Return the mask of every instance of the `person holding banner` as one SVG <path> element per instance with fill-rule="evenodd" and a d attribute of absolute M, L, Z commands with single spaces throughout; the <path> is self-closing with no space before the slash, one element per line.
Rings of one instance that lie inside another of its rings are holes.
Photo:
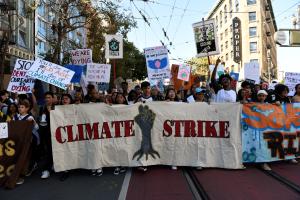
<path fill-rule="evenodd" d="M 141 102 L 145 103 L 148 102 L 153 101 L 153 98 L 151 96 L 151 90 L 150 83 L 146 81 L 141 83 L 142 94 L 138 97 L 136 102 Z"/>
<path fill-rule="evenodd" d="M 138 94 L 135 90 L 131 90 L 128 95 L 128 104 L 130 105 L 134 104 L 134 101 L 135 103 L 138 97 Z"/>
<path fill-rule="evenodd" d="M 171 88 L 169 88 L 166 93 L 165 101 L 172 102 L 179 102 L 179 100 L 176 94 L 175 89 Z"/>
<path fill-rule="evenodd" d="M 16 116 L 18 115 L 18 105 L 14 103 L 10 104 L 8 109 L 7 116 L 8 116 L 12 119 Z"/>
<path fill-rule="evenodd" d="M 124 94 L 125 93 L 117 93 L 115 100 L 115 104 L 119 104 L 128 105 L 128 103 Z"/>
<path fill-rule="evenodd" d="M 28 169 L 24 169 L 25 172 L 25 170 L 27 171 L 26 176 L 30 176 L 31 175 L 33 171 L 37 169 L 37 146 L 39 145 L 40 139 L 38 132 L 39 127 L 34 118 L 30 113 L 30 108 L 31 108 L 30 104 L 28 100 L 23 100 L 19 102 L 19 110 L 18 108 L 19 114 L 15 115 L 13 119 L 13 120 L 18 121 L 18 120 L 23 121 L 27 120 L 28 121 L 32 121 L 34 125 L 32 131 L 31 151 L 31 155 L 29 156 L 30 160 L 30 163 Z M 15 184 L 20 185 L 24 183 L 24 179 L 21 175 Z"/>
<path fill-rule="evenodd" d="M 215 101 L 219 103 L 232 103 L 236 102 L 237 96 L 235 91 L 231 89 L 231 81 L 232 79 L 230 75 L 226 74 L 222 74 L 219 78 L 219 84 L 222 85 L 222 89 L 220 89 L 217 93 Z"/>
<path fill-rule="evenodd" d="M 52 149 L 51 139 L 50 122 L 50 111 L 55 109 L 54 108 L 55 104 L 54 103 L 54 94 L 51 92 L 47 92 L 44 94 L 45 100 L 45 105 L 41 108 L 40 113 L 40 124 L 39 122 L 40 127 L 39 132 L 40 130 L 41 144 L 41 145 L 44 151 L 45 157 L 45 161 L 42 167 L 41 167 L 43 171 L 42 172 L 41 179 L 46 179 L 50 177 L 50 172 L 52 169 L 53 164 Z"/>
<path fill-rule="evenodd" d="M 201 88 L 197 88 L 196 87 L 195 94 L 194 98 L 196 102 L 205 102 L 205 98 L 206 90 Z"/>
<path fill-rule="evenodd" d="M 299 103 L 300 101 L 300 84 L 297 84 L 295 87 L 295 94 L 292 98 L 292 102 Z"/>

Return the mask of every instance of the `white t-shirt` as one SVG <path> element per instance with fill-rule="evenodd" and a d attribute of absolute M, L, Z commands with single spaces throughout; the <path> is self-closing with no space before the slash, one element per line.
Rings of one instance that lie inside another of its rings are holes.
<path fill-rule="evenodd" d="M 232 103 L 236 102 L 236 92 L 232 90 L 226 90 L 222 89 L 220 90 L 219 90 L 216 96 L 215 101 L 215 102 L 222 103 L 226 103 L 230 102 Z"/>

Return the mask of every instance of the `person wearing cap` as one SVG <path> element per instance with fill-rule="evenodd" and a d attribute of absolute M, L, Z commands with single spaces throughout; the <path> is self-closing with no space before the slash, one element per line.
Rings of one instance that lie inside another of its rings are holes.
<path fill-rule="evenodd" d="M 196 87 L 194 98 L 196 102 L 205 102 L 205 96 L 206 90 L 198 87 L 197 89 Z"/>
<path fill-rule="evenodd" d="M 259 90 L 257 93 L 257 102 L 260 103 L 266 103 L 266 99 L 268 95 L 268 93 L 264 90 Z"/>

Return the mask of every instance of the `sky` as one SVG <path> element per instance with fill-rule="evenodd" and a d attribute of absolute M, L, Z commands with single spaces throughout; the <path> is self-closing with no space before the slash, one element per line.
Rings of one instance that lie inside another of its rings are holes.
<path fill-rule="evenodd" d="M 133 42 L 140 50 L 146 47 L 161 46 L 161 41 L 165 43 L 171 52 L 169 56 L 172 62 L 182 62 L 181 59 L 186 60 L 196 55 L 196 50 L 193 33 L 192 24 L 200 21 L 207 16 L 213 6 L 216 4 L 217 0 L 148 0 L 148 2 L 144 2 L 143 0 L 133 0 L 133 3 L 129 0 L 121 0 L 121 6 L 131 12 L 137 22 L 137 27 L 130 32 L 128 36 L 129 41 Z M 277 25 L 279 29 L 284 28 L 293 28 L 291 19 L 292 15 L 297 13 L 297 5 L 300 5 L 300 0 L 272 0 L 273 4 L 273 8 Z M 300 52 L 300 48 L 277 48 L 278 56 L 278 61 L 279 71 L 300 72 L 300 64 L 297 65 L 296 58 L 299 58 Z M 150 23 L 150 28 L 143 20 L 139 10 L 143 13 Z M 166 34 L 169 39 L 164 36 L 162 29 L 166 30 Z M 170 41 L 173 46 L 170 46 Z"/>

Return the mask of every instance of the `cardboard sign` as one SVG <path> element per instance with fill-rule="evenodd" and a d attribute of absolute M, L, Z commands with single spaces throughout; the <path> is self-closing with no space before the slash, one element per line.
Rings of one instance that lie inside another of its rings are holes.
<path fill-rule="evenodd" d="M 178 73 L 178 77 L 177 78 L 184 81 L 189 81 L 190 76 L 191 68 L 189 65 L 185 64 L 181 64 L 179 67 Z"/>
<path fill-rule="evenodd" d="M 245 79 L 254 80 L 255 82 L 255 83 L 259 84 L 260 82 L 260 67 L 258 62 L 252 62 L 248 63 L 245 63 L 244 71 L 244 75 Z"/>
<path fill-rule="evenodd" d="M 110 77 L 111 65 L 109 64 L 102 64 L 91 63 L 87 64 L 87 69 L 86 80 L 92 82 L 98 82 L 109 83 L 110 81 Z"/>
<path fill-rule="evenodd" d="M 287 95 L 292 96 L 295 94 L 295 86 L 300 83 L 300 73 L 288 72 L 286 72 L 285 75 L 285 86 L 286 84 L 289 88 L 289 94 Z"/>
<path fill-rule="evenodd" d="M 20 94 L 32 93 L 32 90 L 34 86 L 35 79 L 32 78 L 27 75 L 28 70 L 29 70 L 34 62 L 34 61 L 29 60 L 17 59 L 14 69 L 12 73 L 11 77 L 7 90 L 8 91 Z"/>
<path fill-rule="evenodd" d="M 193 27 L 196 45 L 197 51 L 197 57 L 206 57 L 212 55 L 216 55 L 220 53 L 218 47 L 218 43 L 216 35 L 214 18 L 206 21 L 195 23 L 193 25 Z"/>
<path fill-rule="evenodd" d="M 68 85 L 69 85 L 72 78 L 75 73 L 74 71 L 68 69 L 58 65 L 38 58 L 33 64 L 28 73 L 29 76 L 40 80 L 66 90 Z"/>
<path fill-rule="evenodd" d="M 122 59 L 123 57 L 123 37 L 120 35 L 106 35 L 105 38 L 106 49 L 105 50 L 105 58 L 108 59 Z"/>
<path fill-rule="evenodd" d="M 150 81 L 157 81 L 159 80 L 170 79 L 170 72 L 169 63 L 168 52 L 167 48 L 163 46 L 158 46 L 160 47 L 153 47 L 144 49 L 144 51 L 146 59 L 146 63 L 147 67 L 148 77 Z"/>
<path fill-rule="evenodd" d="M 72 60 L 72 64 L 77 65 L 86 65 L 88 63 L 92 63 L 92 50 L 90 49 L 78 49 L 76 50 L 72 50 L 71 52 Z"/>

